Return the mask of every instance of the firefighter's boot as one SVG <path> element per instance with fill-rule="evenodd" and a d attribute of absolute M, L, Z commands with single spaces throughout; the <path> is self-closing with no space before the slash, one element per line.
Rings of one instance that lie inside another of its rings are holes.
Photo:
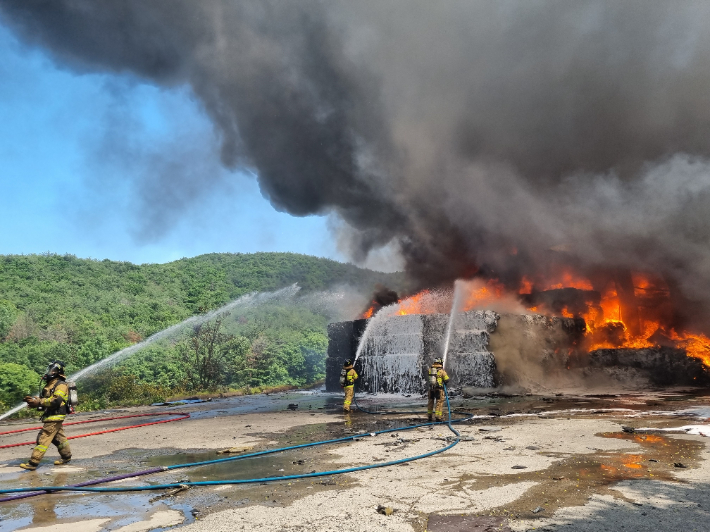
<path fill-rule="evenodd" d="M 31 462 L 27 462 L 29 463 L 20 463 L 19 467 L 29 471 L 35 471 L 37 468 L 39 464 L 34 464 Z"/>
<path fill-rule="evenodd" d="M 70 463 L 71 459 L 71 457 L 65 459 L 64 458 L 54 461 L 54 465 L 60 466 L 58 465 L 64 465 Z"/>

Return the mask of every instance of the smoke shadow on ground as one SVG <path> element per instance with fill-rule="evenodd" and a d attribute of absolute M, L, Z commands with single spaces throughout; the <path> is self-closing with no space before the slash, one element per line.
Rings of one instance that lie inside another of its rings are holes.
<path fill-rule="evenodd" d="M 706 530 L 710 517 L 710 483 L 706 482 L 691 484 L 641 480 L 639 481 L 626 481 L 616 486 L 613 491 L 620 491 L 618 498 L 611 495 L 595 496 L 583 507 L 571 507 L 561 509 L 551 518 L 518 522 L 516 530 L 522 530 L 530 524 L 539 530 L 561 532 L 598 532 L 604 530 L 624 530 L 628 532 L 646 532 L 653 530 L 660 532 L 675 532 L 679 530 Z"/>

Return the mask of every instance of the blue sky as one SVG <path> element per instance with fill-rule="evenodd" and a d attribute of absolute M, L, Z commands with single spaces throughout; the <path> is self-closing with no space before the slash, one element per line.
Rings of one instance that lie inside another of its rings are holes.
<path fill-rule="evenodd" d="M 43 52 L 20 45 L 8 30 L 0 24 L 0 254 L 71 253 L 81 257 L 130 261 L 135 263 L 164 262 L 211 252 L 291 251 L 343 260 L 327 228 L 327 217 L 299 218 L 275 211 L 260 194 L 254 176 L 228 171 L 219 166 L 215 133 L 199 105 L 185 88 L 167 90 L 122 77 L 100 74 L 78 74 L 57 67 Z M 172 179 L 192 180 L 206 184 L 178 197 L 169 185 Z M 157 206 L 170 203 L 174 208 L 164 211 Z"/>

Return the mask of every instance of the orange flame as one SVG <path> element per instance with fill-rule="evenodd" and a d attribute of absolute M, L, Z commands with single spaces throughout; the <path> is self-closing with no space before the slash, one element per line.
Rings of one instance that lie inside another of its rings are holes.
<path fill-rule="evenodd" d="M 588 351 L 605 348 L 647 348 L 656 346 L 662 338 L 670 344 L 686 350 L 688 355 L 699 359 L 710 368 L 710 339 L 704 335 L 676 331 L 662 325 L 671 321 L 663 318 L 669 315 L 670 304 L 668 287 L 662 279 L 643 272 L 632 272 L 633 295 L 638 303 L 638 316 L 632 316 L 634 325 L 630 329 L 616 282 L 612 280 L 601 290 L 599 304 L 587 303 L 587 308 L 582 313 L 564 306 L 559 313 L 562 317 L 573 318 L 580 317 L 585 320 Z M 545 290 L 569 288 L 590 291 L 594 289 L 591 280 L 568 268 L 562 270 L 556 278 L 546 280 L 534 279 L 525 276 L 521 279 L 517 294 L 511 293 L 502 283 L 495 279 L 462 282 L 459 288 L 465 290 L 460 310 L 484 309 L 504 298 L 516 298 Z M 435 293 L 426 290 L 398 301 L 397 315 L 426 314 L 437 312 L 448 312 L 433 302 Z M 550 314 L 539 301 L 536 305 L 527 307 L 530 312 Z M 378 306 L 373 302 L 372 306 L 361 316 L 367 319 L 373 316 Z"/>
<path fill-rule="evenodd" d="M 367 319 L 371 318 L 374 314 L 375 309 L 375 305 L 373 304 L 369 309 L 362 314 L 361 319 Z"/>
<path fill-rule="evenodd" d="M 518 292 L 520 294 L 531 294 L 534 286 L 532 282 L 527 276 L 523 276 L 520 285 Z"/>
<path fill-rule="evenodd" d="M 572 318 L 576 317 L 569 311 L 567 307 L 563 307 L 561 313 L 563 317 Z"/>
<path fill-rule="evenodd" d="M 684 348 L 689 356 L 702 360 L 703 364 L 710 368 L 710 339 L 702 334 L 678 334 L 674 331 L 672 331 L 671 338 Z"/>
<path fill-rule="evenodd" d="M 466 283 L 464 288 L 469 290 L 464 299 L 462 305 L 462 310 L 467 311 L 482 308 L 502 298 L 505 292 L 505 287 L 495 279 L 490 279 L 483 285 L 479 282 Z"/>
<path fill-rule="evenodd" d="M 569 288 L 574 288 L 582 290 L 593 290 L 592 283 L 587 278 L 580 276 L 570 269 L 565 269 L 562 273 L 561 278 L 555 282 L 549 283 L 543 286 L 542 290 Z"/>
<path fill-rule="evenodd" d="M 399 301 L 399 309 L 396 314 L 400 315 L 423 314 L 427 313 L 423 306 L 424 298 L 430 293 L 427 289 L 415 295 Z"/>

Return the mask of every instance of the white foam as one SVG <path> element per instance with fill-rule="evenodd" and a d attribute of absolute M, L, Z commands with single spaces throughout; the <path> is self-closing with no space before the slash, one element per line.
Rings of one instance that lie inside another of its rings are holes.
<path fill-rule="evenodd" d="M 710 437 L 710 425 L 688 425 L 674 428 L 642 428 L 636 429 L 636 432 L 653 432 L 682 433 L 693 435 L 698 435 L 708 437 Z"/>

